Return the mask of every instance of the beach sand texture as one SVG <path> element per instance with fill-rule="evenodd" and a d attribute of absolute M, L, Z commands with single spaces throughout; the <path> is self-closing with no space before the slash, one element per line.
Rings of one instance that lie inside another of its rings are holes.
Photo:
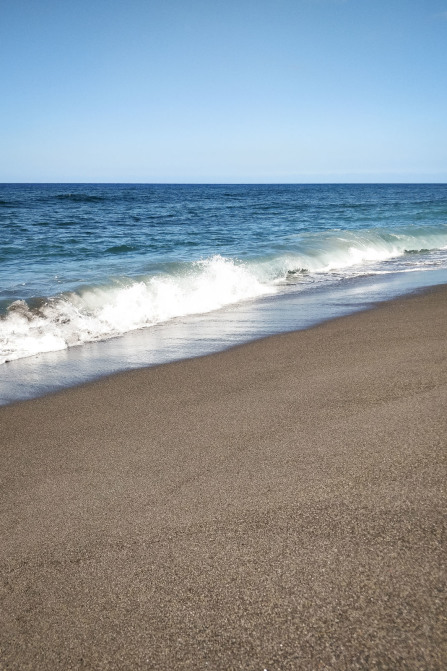
<path fill-rule="evenodd" d="M 277 671 L 327 669 L 447 669 L 446 547 L 447 343 L 447 288 L 442 287 L 305 331 L 277 336 L 202 358 L 121 374 L 57 394 L 0 409 L 1 451 L 1 569 L 0 666 L 1 670 L 113 669 Z"/>

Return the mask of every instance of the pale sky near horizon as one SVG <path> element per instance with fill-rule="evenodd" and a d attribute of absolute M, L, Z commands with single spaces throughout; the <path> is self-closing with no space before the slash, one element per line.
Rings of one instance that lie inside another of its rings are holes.
<path fill-rule="evenodd" d="M 0 0 L 0 182 L 447 182 L 447 0 L 226 0 L 163 0 Z"/>

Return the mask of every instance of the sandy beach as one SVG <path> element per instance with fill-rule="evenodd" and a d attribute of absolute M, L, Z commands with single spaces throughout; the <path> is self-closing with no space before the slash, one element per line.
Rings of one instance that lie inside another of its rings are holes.
<path fill-rule="evenodd" d="M 447 287 L 441 287 L 304 331 L 277 336 L 206 357 L 118 375 L 53 395 L 0 409 L 1 481 L 1 563 L 0 670 L 119 669 L 258 671 L 334 669 L 447 669 L 446 545 L 447 345 Z"/>

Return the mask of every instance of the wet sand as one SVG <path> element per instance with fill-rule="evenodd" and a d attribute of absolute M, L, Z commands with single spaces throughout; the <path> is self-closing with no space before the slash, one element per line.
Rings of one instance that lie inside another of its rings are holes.
<path fill-rule="evenodd" d="M 119 669 L 257 671 L 333 669 L 447 669 L 446 544 L 447 348 L 447 287 L 442 287 L 305 331 L 277 336 L 206 357 L 118 375 L 57 394 L 0 409 L 1 483 L 1 559 L 0 670 Z"/>

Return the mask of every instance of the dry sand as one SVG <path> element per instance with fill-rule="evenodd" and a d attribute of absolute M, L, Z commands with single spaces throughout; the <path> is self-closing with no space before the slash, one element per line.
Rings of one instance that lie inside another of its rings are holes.
<path fill-rule="evenodd" d="M 211 356 L 114 376 L 76 389 L 0 409 L 2 524 L 1 562 L 0 669 L 40 670 L 97 669 L 195 669 L 261 671 L 332 669 L 447 669 L 445 502 L 447 426 L 447 288 L 443 287 L 305 331 L 273 337 Z"/>

